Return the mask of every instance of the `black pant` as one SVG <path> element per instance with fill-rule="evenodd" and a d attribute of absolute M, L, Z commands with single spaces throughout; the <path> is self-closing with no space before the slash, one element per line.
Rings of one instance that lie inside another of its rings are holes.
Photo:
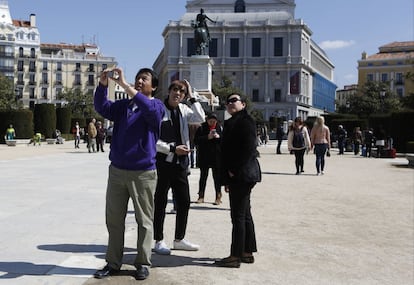
<path fill-rule="evenodd" d="M 176 216 L 175 239 L 180 240 L 184 238 L 186 230 L 190 203 L 190 198 L 187 169 L 183 169 L 180 165 L 164 162 L 157 162 L 157 173 L 158 177 L 154 200 L 155 209 L 154 212 L 154 240 L 159 241 L 164 239 L 163 233 L 163 229 L 165 217 L 165 211 L 168 200 L 168 192 L 171 187 L 176 205 Z"/>
<path fill-rule="evenodd" d="M 199 187 L 199 191 L 198 193 L 200 198 L 204 198 L 205 190 L 208 176 L 209 168 L 210 167 L 200 167 L 200 172 Z M 212 167 L 212 172 L 216 194 L 222 193 L 221 192 L 220 178 L 219 176 L 220 172 L 218 168 L 214 167 Z"/>
<path fill-rule="evenodd" d="M 282 140 L 278 140 L 276 152 L 277 154 L 281 154 L 281 148 Z"/>
<path fill-rule="evenodd" d="M 295 158 L 295 164 L 297 173 L 301 171 L 303 171 L 304 163 L 304 157 L 305 149 L 300 149 L 302 150 L 294 150 Z"/>
<path fill-rule="evenodd" d="M 250 253 L 257 252 L 256 238 L 253 219 L 251 213 L 250 197 L 251 191 L 255 184 L 256 183 L 229 183 L 229 193 L 232 228 L 232 234 L 231 255 L 237 257 L 242 257 L 243 253 Z"/>

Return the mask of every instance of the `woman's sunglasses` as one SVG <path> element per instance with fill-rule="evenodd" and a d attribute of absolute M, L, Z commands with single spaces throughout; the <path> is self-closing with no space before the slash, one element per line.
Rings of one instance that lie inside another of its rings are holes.
<path fill-rule="evenodd" d="M 234 97 L 229 99 L 228 99 L 226 103 L 228 104 L 237 103 L 235 102 L 240 101 L 242 100 L 236 97 Z"/>

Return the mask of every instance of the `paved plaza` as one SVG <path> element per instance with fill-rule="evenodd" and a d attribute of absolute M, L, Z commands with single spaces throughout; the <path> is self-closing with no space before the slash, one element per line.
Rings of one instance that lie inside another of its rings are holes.
<path fill-rule="evenodd" d="M 274 141 L 268 145 L 259 147 L 263 179 L 254 189 L 252 195 L 252 212 L 255 223 L 258 247 L 255 264 L 242 264 L 240 269 L 219 268 L 212 265 L 215 259 L 229 256 L 231 229 L 228 194 L 224 194 L 223 205 L 213 205 L 215 196 L 210 173 L 204 204 L 191 204 L 186 238 L 202 247 L 198 252 L 173 251 L 171 256 L 153 255 L 153 263 L 148 280 L 136 281 L 132 275 L 136 236 L 136 228 L 132 205 L 126 219 L 125 264 L 120 275 L 101 280 L 91 278 L 95 270 L 104 266 L 107 237 L 104 214 L 106 186 L 109 160 L 108 153 L 88 153 L 85 144 L 75 151 L 72 141 L 59 145 L 28 146 L 23 144 L 14 147 L 0 146 L 0 285 L 36 285 L 155 284 L 159 285 L 190 284 L 262 284 L 299 285 L 308 284 L 413 285 L 414 279 L 414 169 L 407 167 L 408 161 L 403 156 L 392 159 L 365 158 L 348 153 L 340 157 L 334 149 L 326 162 L 325 176 L 316 176 L 314 154 L 305 155 L 305 174 L 295 175 L 294 156 L 287 153 L 286 145 L 282 146 L 283 155 L 276 155 Z M 165 224 L 166 243 L 171 246 L 174 236 L 175 214 L 167 214 Z M 199 170 L 193 168 L 190 179 L 191 201 L 197 201 Z M 167 212 L 173 207 L 169 202 Z"/>

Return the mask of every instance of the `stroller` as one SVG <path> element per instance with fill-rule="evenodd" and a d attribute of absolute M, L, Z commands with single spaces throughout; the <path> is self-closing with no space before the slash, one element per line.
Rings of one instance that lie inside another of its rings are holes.
<path fill-rule="evenodd" d="M 64 141 L 61 135 L 61 134 L 60 130 L 56 129 L 53 133 L 52 137 L 56 139 L 56 144 L 63 144 L 63 140 Z"/>

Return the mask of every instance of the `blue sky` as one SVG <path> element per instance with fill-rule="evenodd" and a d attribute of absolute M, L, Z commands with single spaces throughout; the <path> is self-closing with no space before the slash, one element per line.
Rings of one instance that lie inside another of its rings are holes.
<path fill-rule="evenodd" d="M 150 67 L 163 47 L 162 31 L 170 20 L 178 20 L 185 11 L 186 0 L 152 0 L 148 1 L 132 0 L 105 1 L 97 0 L 8 0 L 12 19 L 29 20 L 29 14 L 35 13 L 42 43 L 69 43 L 73 44 L 90 43 L 97 43 L 104 55 L 115 57 L 121 67 L 125 69 L 128 81 L 132 81 L 137 70 L 142 67 Z M 313 32 L 312 39 L 323 48 L 335 66 L 335 83 L 342 89 L 344 85 L 357 83 L 357 62 L 361 57 L 361 52 L 366 51 L 369 55 L 377 53 L 379 46 L 396 41 L 414 41 L 414 0 L 296 0 L 295 19 L 302 18 Z"/>

